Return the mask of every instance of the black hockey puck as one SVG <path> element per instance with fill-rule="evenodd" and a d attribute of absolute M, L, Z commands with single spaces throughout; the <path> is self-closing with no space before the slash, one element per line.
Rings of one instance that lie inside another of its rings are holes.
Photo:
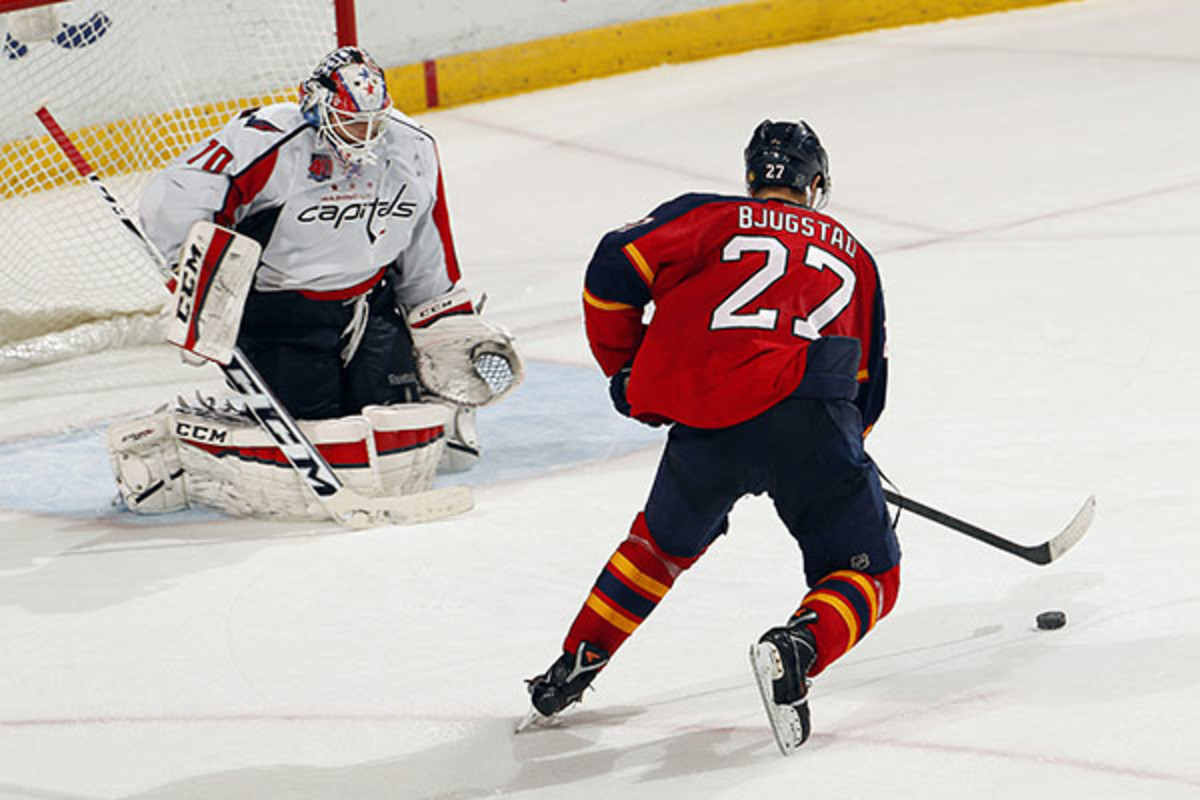
<path fill-rule="evenodd" d="M 1059 610 L 1050 610 L 1038 614 L 1036 618 L 1036 624 L 1038 629 L 1043 630 L 1051 630 L 1063 627 L 1066 623 L 1066 616 L 1064 612 Z"/>

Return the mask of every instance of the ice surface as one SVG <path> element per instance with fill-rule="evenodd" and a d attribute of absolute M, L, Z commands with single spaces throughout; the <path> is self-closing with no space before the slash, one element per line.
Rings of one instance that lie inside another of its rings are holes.
<path fill-rule="evenodd" d="M 439 137 L 462 262 L 472 290 L 489 292 L 489 314 L 512 329 L 530 362 L 530 381 L 480 420 L 485 439 L 475 512 L 445 523 L 364 531 L 248 522 L 207 515 L 139 521 L 109 511 L 100 426 L 216 380 L 157 349 L 122 351 L 10 374 L 0 383 L 0 798 L 651 798 L 672 797 L 1189 798 L 1200 796 L 1200 612 L 1194 571 L 1200 560 L 1200 367 L 1193 318 L 1200 303 L 1200 168 L 1194 141 L 1200 118 L 1200 5 L 1188 0 L 1092 0 L 668 67 L 424 116 Z M 1093 531 L 1058 563 L 1039 568 L 907 515 L 901 522 L 905 583 L 896 612 L 812 687 L 814 736 L 791 760 L 777 754 L 745 660 L 747 643 L 790 612 L 803 593 L 798 555 L 765 501 L 750 499 L 736 508 L 730 529 L 620 652 L 564 727 L 511 735 L 526 705 L 522 679 L 547 667 L 590 584 L 647 495 L 661 435 L 615 417 L 583 341 L 579 296 L 583 267 L 599 235 L 685 190 L 738 191 L 741 149 L 752 127 L 763 118 L 806 117 L 830 149 L 834 212 L 877 256 L 887 291 L 893 379 L 888 410 L 869 443 L 882 466 L 912 496 L 1028 544 L 1061 528 L 1090 492 L 1100 499 Z M 1054 607 L 1068 613 L 1065 629 L 1036 631 L 1035 614 Z"/>

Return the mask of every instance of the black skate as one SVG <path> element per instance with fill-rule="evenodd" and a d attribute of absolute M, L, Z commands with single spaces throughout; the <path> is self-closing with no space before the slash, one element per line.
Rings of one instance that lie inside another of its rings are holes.
<path fill-rule="evenodd" d="M 575 654 L 564 652 L 546 672 L 527 681 L 532 707 L 525 717 L 518 724 L 516 729 L 518 733 L 532 725 L 544 725 L 559 712 L 580 700 L 584 691 L 603 667 L 608 663 L 609 654 L 601 648 L 586 642 L 581 642 Z"/>
<path fill-rule="evenodd" d="M 788 756 L 808 739 L 811 728 L 807 697 L 809 681 L 806 675 L 816 659 L 815 640 L 807 625 L 816 619 L 815 613 L 809 612 L 792 620 L 788 625 L 769 629 L 750 649 L 750 659 L 763 702 L 778 746 L 783 755 Z"/>

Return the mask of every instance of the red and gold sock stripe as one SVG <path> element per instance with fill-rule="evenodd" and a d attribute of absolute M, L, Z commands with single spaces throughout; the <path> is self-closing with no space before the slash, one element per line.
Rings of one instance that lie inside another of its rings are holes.
<path fill-rule="evenodd" d="M 841 570 L 831 573 L 820 580 L 805 597 L 796 615 L 811 611 L 817 614 L 817 621 L 809 626 L 816 638 L 818 657 L 809 674 L 814 676 L 843 655 L 864 638 L 893 607 L 899 584 L 899 566 L 886 572 L 874 575 L 850 570 Z"/>
<path fill-rule="evenodd" d="M 695 559 L 676 559 L 662 552 L 648 535 L 643 516 L 639 515 L 628 538 L 618 547 L 605 565 L 568 633 L 563 649 L 573 653 L 581 640 L 601 646 L 611 655 L 645 620 L 673 585 L 676 576 L 690 565 Z"/>

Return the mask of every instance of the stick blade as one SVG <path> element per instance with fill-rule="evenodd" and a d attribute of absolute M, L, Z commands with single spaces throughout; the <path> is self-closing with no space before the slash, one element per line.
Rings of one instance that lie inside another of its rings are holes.
<path fill-rule="evenodd" d="M 418 493 L 391 498 L 385 498 L 377 501 L 391 522 L 395 524 L 408 525 L 436 521 L 461 514 L 474 508 L 473 492 L 470 486 L 461 485 L 440 488 Z"/>
<path fill-rule="evenodd" d="M 1081 508 L 1063 530 L 1045 544 L 1048 557 L 1047 561 L 1054 561 L 1075 545 L 1087 532 L 1093 520 L 1096 504 L 1096 499 L 1093 494 L 1086 500 Z"/>
<path fill-rule="evenodd" d="M 322 501 L 337 521 L 350 527 L 361 528 L 383 525 L 410 525 L 441 520 L 464 513 L 474 508 L 474 496 L 471 486 L 450 486 L 412 494 L 384 498 L 366 497 L 344 488 Z"/>

